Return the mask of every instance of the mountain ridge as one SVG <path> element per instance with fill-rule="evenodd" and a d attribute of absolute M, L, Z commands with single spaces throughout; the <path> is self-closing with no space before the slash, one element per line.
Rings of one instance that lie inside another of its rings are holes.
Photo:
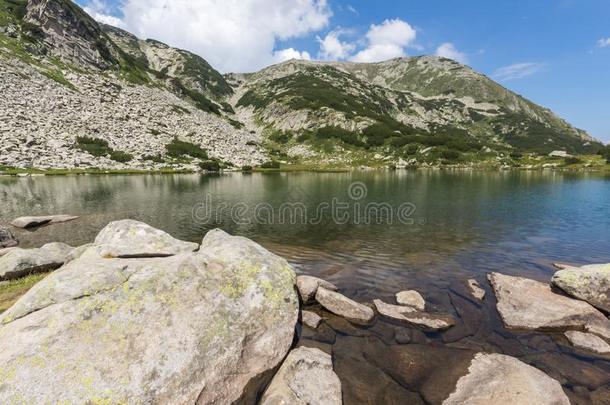
<path fill-rule="evenodd" d="M 20 114 L 4 119 L 0 134 L 6 142 L 0 157 L 0 165 L 10 166 L 23 164 L 46 167 L 112 166 L 146 168 L 172 167 L 197 168 L 203 155 L 172 157 L 167 148 L 175 139 L 205 150 L 224 166 L 256 165 L 268 160 L 356 164 L 348 155 L 369 156 L 381 162 L 409 161 L 424 164 L 465 163 L 487 159 L 501 160 L 518 153 L 546 154 L 557 149 L 570 153 L 593 153 L 602 145 L 584 131 L 576 129 L 550 111 L 510 91 L 484 75 L 449 59 L 430 56 L 409 57 L 368 64 L 346 62 L 286 61 L 253 73 L 220 75 L 202 56 L 150 39 L 143 40 L 124 30 L 96 22 L 70 0 L 0 0 L 0 54 L 5 62 L 7 99 L 2 101 L 6 110 L 17 110 Z M 131 159 L 121 162 L 112 161 L 111 154 L 83 157 L 77 139 L 98 138 Z M 105 116 L 93 114 L 89 123 L 64 106 L 84 103 Z M 21 98 L 32 99 L 33 106 L 40 97 L 48 98 L 53 111 L 29 109 L 20 103 Z M 44 158 L 32 159 L 18 143 L 30 137 Z M 64 144 L 58 149 L 63 157 L 72 153 L 79 158 L 52 158 L 59 138 Z M 133 98 L 131 107 L 120 100 L 128 94 Z M 22 116 L 31 116 L 25 131 Z M 48 131 L 49 120 L 60 124 Z M 127 140 L 133 135 L 139 142 Z M 32 74 L 37 80 L 27 82 Z"/>

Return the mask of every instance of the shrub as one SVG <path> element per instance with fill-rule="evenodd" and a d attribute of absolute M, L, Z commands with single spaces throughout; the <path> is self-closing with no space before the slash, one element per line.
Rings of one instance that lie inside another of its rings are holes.
<path fill-rule="evenodd" d="M 107 141 L 99 138 L 95 138 L 84 136 L 80 136 L 76 138 L 76 148 L 88 153 L 96 157 L 103 157 L 108 155 L 113 151 L 109 146 Z"/>
<path fill-rule="evenodd" d="M 458 151 L 452 150 L 445 150 L 441 152 L 441 157 L 446 160 L 453 161 L 457 160 L 460 158 L 460 154 Z"/>
<path fill-rule="evenodd" d="M 567 165 L 578 164 L 583 163 L 583 162 L 580 158 L 576 157 L 567 157 L 564 159 L 564 163 Z"/>
<path fill-rule="evenodd" d="M 251 172 L 253 171 L 253 167 L 249 165 L 244 165 L 246 166 L 242 166 L 241 171 L 244 172 Z"/>
<path fill-rule="evenodd" d="M 159 155 L 147 155 L 143 156 L 143 160 L 147 161 L 151 161 L 155 163 L 164 163 L 165 161 L 162 156 L 158 154 Z"/>
<path fill-rule="evenodd" d="M 220 164 L 218 161 L 214 160 L 205 160 L 207 161 L 200 162 L 199 165 L 201 169 L 210 172 L 216 172 L 220 171 Z"/>
<path fill-rule="evenodd" d="M 603 147 L 598 151 L 598 155 L 600 155 L 605 158 L 607 163 L 610 163 L 610 145 L 607 145 Z"/>
<path fill-rule="evenodd" d="M 270 161 L 263 163 L 260 167 L 264 169 L 279 169 L 280 167 L 280 163 L 276 161 Z"/>
<path fill-rule="evenodd" d="M 510 157 L 515 160 L 518 160 L 523 158 L 523 154 L 522 153 L 514 152 L 510 154 Z"/>
<path fill-rule="evenodd" d="M 174 138 L 172 142 L 166 146 L 167 154 L 174 158 L 181 158 L 185 156 L 189 156 L 193 158 L 198 158 L 204 160 L 208 160 L 208 155 L 206 151 L 199 146 L 192 143 L 181 141 L 176 138 Z"/>
<path fill-rule="evenodd" d="M 112 151 L 110 154 L 110 159 L 121 163 L 125 163 L 130 161 L 134 158 L 131 154 L 121 151 Z"/>
<path fill-rule="evenodd" d="M 286 131 L 280 131 L 278 130 L 269 135 L 269 139 L 274 142 L 278 143 L 283 144 L 287 143 L 292 138 L 292 134 L 290 132 Z"/>

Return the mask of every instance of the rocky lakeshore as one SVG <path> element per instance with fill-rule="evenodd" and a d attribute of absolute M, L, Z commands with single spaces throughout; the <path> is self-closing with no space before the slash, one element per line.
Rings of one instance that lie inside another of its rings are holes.
<path fill-rule="evenodd" d="M 110 222 L 90 244 L 74 248 L 54 242 L 37 249 L 10 248 L 0 259 L 0 279 L 7 280 L 38 272 L 53 270 L 0 316 L 0 339 L 8 343 L 0 353 L 2 380 L 0 402 L 133 403 L 231 403 L 294 404 L 411 403 L 449 404 L 470 403 L 533 403 L 537 404 L 606 403 L 610 389 L 610 323 L 604 308 L 608 295 L 609 266 L 564 267 L 548 283 L 496 273 L 489 274 L 490 291 L 482 280 L 468 279 L 452 288 L 450 308 L 440 308 L 416 290 L 398 291 L 393 301 L 387 299 L 362 302 L 344 295 L 339 286 L 316 277 L 296 274 L 288 262 L 249 240 L 217 230 L 208 232 L 201 244 L 177 240 L 165 232 L 133 220 Z M 476 339 L 498 315 L 508 332 L 482 343 Z M 518 346 L 511 333 L 526 333 L 527 349 Z M 571 360 L 567 353 L 574 353 L 581 361 Z"/>

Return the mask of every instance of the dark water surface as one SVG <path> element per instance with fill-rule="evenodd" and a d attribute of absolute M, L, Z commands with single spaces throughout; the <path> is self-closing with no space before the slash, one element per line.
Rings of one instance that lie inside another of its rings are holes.
<path fill-rule="evenodd" d="M 438 403 L 455 387 L 456 373 L 475 351 L 497 352 L 514 356 L 542 370 L 561 382 L 573 403 L 592 403 L 610 399 L 610 361 L 572 350 L 562 335 L 509 331 L 502 326 L 494 306 L 495 301 L 485 277 L 491 271 L 524 276 L 548 282 L 553 273 L 551 262 L 586 263 L 610 263 L 610 177 L 596 174 L 571 174 L 550 172 L 512 172 L 380 171 L 344 173 L 291 173 L 203 176 L 196 175 L 0 178 L 0 224 L 19 216 L 64 213 L 84 216 L 77 221 L 18 233 L 23 246 L 37 246 L 53 240 L 76 245 L 91 242 L 99 230 L 111 220 L 129 218 L 144 221 L 181 239 L 199 242 L 208 230 L 219 227 L 231 233 L 249 237 L 288 259 L 299 272 L 319 276 L 338 285 L 345 295 L 363 302 L 379 297 L 393 304 L 394 292 L 416 288 L 426 297 L 429 310 L 460 316 L 460 323 L 448 332 L 430 334 L 380 321 L 368 329 L 355 327 L 314 307 L 329 320 L 315 333 L 304 328 L 298 344 L 313 345 L 333 353 L 335 368 L 342 379 L 345 403 Z M 464 298 L 463 281 L 475 277 L 488 292 L 484 305 L 477 305 Z M 371 203 L 386 204 L 382 215 L 375 215 Z M 349 207 L 332 213 L 332 205 Z"/>

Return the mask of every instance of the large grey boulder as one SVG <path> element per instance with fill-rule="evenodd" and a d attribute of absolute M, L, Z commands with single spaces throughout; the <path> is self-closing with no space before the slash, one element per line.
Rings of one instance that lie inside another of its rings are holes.
<path fill-rule="evenodd" d="M 94 243 L 99 246 L 98 249 L 99 254 L 104 257 L 125 258 L 148 257 L 159 257 L 175 255 L 181 253 L 193 252 L 198 249 L 198 244 L 194 243 L 181 241 L 161 230 L 156 229 L 144 223 L 133 220 L 122 220 L 109 223 L 97 236 Z"/>
<path fill-rule="evenodd" d="M 330 291 L 337 291 L 338 289 L 335 285 L 331 283 L 316 277 L 304 275 L 297 276 L 297 286 L 302 302 L 305 304 L 312 302 L 315 298 L 316 292 L 320 286 Z"/>
<path fill-rule="evenodd" d="M 563 290 L 568 294 L 576 298 L 586 301 L 592 305 L 607 312 L 610 312 L 610 264 L 602 264 L 600 265 L 590 265 L 577 268 L 566 268 L 555 273 L 552 279 L 552 284 Z"/>
<path fill-rule="evenodd" d="M 16 219 L 11 222 L 11 225 L 18 228 L 31 228 L 49 224 L 55 224 L 59 223 L 68 222 L 79 218 L 78 216 L 66 215 L 50 215 L 48 216 L 33 216 L 21 217 Z"/>
<path fill-rule="evenodd" d="M 351 322 L 358 324 L 365 325 L 370 324 L 373 320 L 375 315 L 373 309 L 365 305 L 356 302 L 337 292 L 328 290 L 322 287 L 318 287 L 317 292 L 315 297 L 317 302 L 330 312 L 345 318 Z"/>
<path fill-rule="evenodd" d="M 341 383 L 334 371 L 331 356 L 316 348 L 300 347 L 291 351 L 268 387 L 260 402 L 261 405 L 338 405 L 342 404 L 342 398 Z"/>
<path fill-rule="evenodd" d="M 487 354 L 479 353 L 474 357 L 466 375 L 459 379 L 455 390 L 443 403 L 444 405 L 483 404 L 505 405 L 520 404 L 555 405 L 570 404 L 569 399 L 563 391 L 559 382 L 548 376 L 543 372 L 512 357 L 498 354 Z"/>
<path fill-rule="evenodd" d="M 183 253 L 171 257 L 127 259 L 100 257 L 97 247 L 92 247 L 36 285 L 0 317 L 0 341 L 7 342 L 0 351 L 2 382 L 0 386 L 0 403 L 11 403 L 16 398 L 25 403 L 152 403 L 175 404 L 252 402 L 269 379 L 269 371 L 279 365 L 290 349 L 298 316 L 298 300 L 295 288 L 295 274 L 285 260 L 272 254 L 253 242 L 218 231 L 210 231 L 205 238 L 199 253 Z"/>
<path fill-rule="evenodd" d="M 525 278 L 509 276 L 497 273 L 492 273 L 488 276 L 494 290 L 497 300 L 497 308 L 503 321 L 508 327 L 531 330 L 581 330 L 596 334 L 606 339 L 610 339 L 610 321 L 604 315 L 589 304 L 585 302 L 554 293 L 549 285 Z"/>
<path fill-rule="evenodd" d="M 10 230 L 4 227 L 0 226 L 0 249 L 14 247 L 18 245 L 18 241 Z"/>
<path fill-rule="evenodd" d="M 60 267 L 64 264 L 67 255 L 71 252 L 73 248 L 63 243 L 50 243 L 40 248 L 32 249 L 26 249 L 16 248 L 11 250 L 0 258 L 0 280 L 15 279 L 26 275 L 54 270 Z"/>

